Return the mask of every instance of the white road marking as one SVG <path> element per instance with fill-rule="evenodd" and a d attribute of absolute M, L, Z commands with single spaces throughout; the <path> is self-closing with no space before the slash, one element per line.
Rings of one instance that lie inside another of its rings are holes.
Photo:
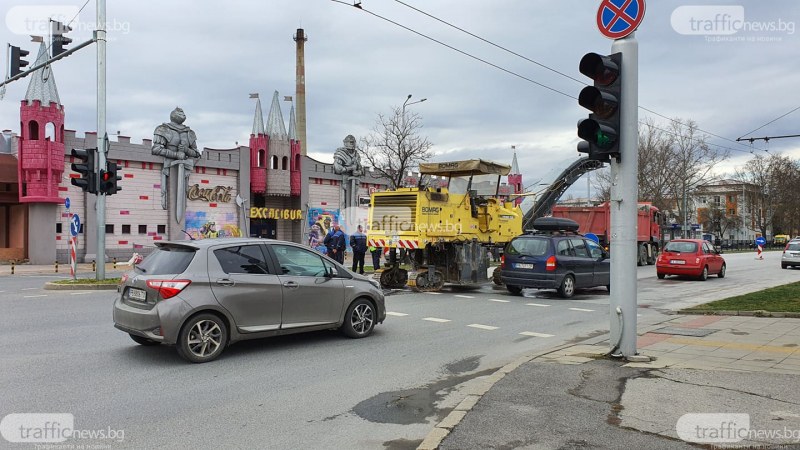
<path fill-rule="evenodd" d="M 469 327 L 476 328 L 486 330 L 495 330 L 499 328 L 499 327 L 485 325 L 477 324 L 471 324 L 467 326 Z"/>
<path fill-rule="evenodd" d="M 553 337 L 555 335 L 533 332 L 521 332 L 520 335 L 545 338 Z"/>
<path fill-rule="evenodd" d="M 4 293 L 7 291 L 0 291 L 0 293 Z"/>
<path fill-rule="evenodd" d="M 427 294 L 434 295 L 440 295 L 443 293 L 439 292 L 427 292 Z"/>
<path fill-rule="evenodd" d="M 41 294 L 43 295 L 31 295 L 23 296 L 23 298 L 31 298 L 44 297 L 48 296 L 45 294 Z"/>
<path fill-rule="evenodd" d="M 508 303 L 510 302 L 509 300 L 497 299 L 489 299 L 489 301 L 496 302 L 504 303 Z"/>
<path fill-rule="evenodd" d="M 75 292 L 69 294 L 71 295 L 81 295 L 90 294 L 93 292 L 89 291 L 86 291 L 82 292 Z"/>
<path fill-rule="evenodd" d="M 551 305 L 535 303 L 526 303 L 526 305 L 530 306 L 543 307 L 547 307 L 551 306 Z"/>
<path fill-rule="evenodd" d="M 35 287 L 33 288 L 25 288 L 19 289 L 22 291 L 37 290 L 41 288 L 37 288 Z"/>
<path fill-rule="evenodd" d="M 475 298 L 474 296 L 462 295 L 455 295 L 455 297 L 471 299 Z"/>
<path fill-rule="evenodd" d="M 593 312 L 595 311 L 591 309 L 577 308 L 569 308 L 570 310 L 586 312 Z"/>
<path fill-rule="evenodd" d="M 402 317 L 403 316 L 407 316 L 409 315 L 405 313 L 395 312 L 388 312 L 385 314 L 392 316 Z"/>
<path fill-rule="evenodd" d="M 426 317 L 428 318 L 423 318 L 422 320 L 440 323 L 443 323 L 450 322 L 450 320 L 446 319 L 435 318 L 431 317 Z"/>

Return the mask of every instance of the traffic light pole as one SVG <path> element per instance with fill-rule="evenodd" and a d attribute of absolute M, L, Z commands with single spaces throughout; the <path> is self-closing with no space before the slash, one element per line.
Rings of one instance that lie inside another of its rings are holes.
<path fill-rule="evenodd" d="M 106 129 L 106 0 L 97 0 L 97 28 L 95 33 L 97 44 L 97 158 L 98 162 L 97 171 L 106 169 L 107 140 Z M 99 191 L 100 177 L 96 177 L 98 184 L 98 191 L 96 199 L 97 229 L 97 263 L 96 280 L 105 280 L 105 232 L 106 216 L 105 205 L 106 195 Z"/>
<path fill-rule="evenodd" d="M 638 255 L 637 232 L 638 188 L 638 43 L 633 32 L 628 37 L 615 40 L 612 46 L 612 53 L 621 52 L 624 57 L 620 75 L 622 79 L 620 109 L 619 151 L 621 158 L 611 158 L 611 237 L 610 241 L 611 251 L 610 335 L 613 355 L 630 359 L 636 355 L 637 325 L 637 282 L 636 271 Z"/>

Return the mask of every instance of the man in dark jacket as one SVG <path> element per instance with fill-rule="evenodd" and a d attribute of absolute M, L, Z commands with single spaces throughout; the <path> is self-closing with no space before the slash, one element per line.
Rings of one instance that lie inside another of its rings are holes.
<path fill-rule="evenodd" d="M 367 248 L 367 238 L 363 231 L 362 225 L 358 225 L 357 230 L 350 238 L 350 245 L 353 251 L 353 256 L 352 271 L 356 272 L 358 266 L 358 273 L 364 274 L 364 261 Z"/>
<path fill-rule="evenodd" d="M 346 249 L 346 237 L 344 233 L 341 229 L 339 225 L 334 225 L 334 233 L 331 240 L 332 242 L 333 259 L 340 263 L 340 264 L 344 264 L 344 256 Z"/>
<path fill-rule="evenodd" d="M 334 241 L 333 239 L 335 231 L 335 227 L 331 226 L 328 231 L 323 241 L 323 243 L 326 248 L 326 255 L 335 260 L 336 260 L 333 250 L 334 248 Z"/>

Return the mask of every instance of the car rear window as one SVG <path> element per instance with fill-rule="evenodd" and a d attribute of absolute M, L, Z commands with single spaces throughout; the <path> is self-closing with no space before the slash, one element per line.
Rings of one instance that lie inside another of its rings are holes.
<path fill-rule="evenodd" d="M 800 251 L 800 242 L 791 242 L 787 245 L 786 250 L 796 251 Z"/>
<path fill-rule="evenodd" d="M 697 253 L 697 243 L 693 242 L 669 242 L 665 247 L 665 251 L 673 252 L 688 253 Z"/>
<path fill-rule="evenodd" d="M 517 238 L 519 239 L 514 239 L 510 242 L 505 250 L 505 254 L 515 255 L 538 256 L 543 256 L 548 252 L 549 239 L 543 238 Z"/>
<path fill-rule="evenodd" d="M 143 260 L 140 264 L 137 265 L 137 269 L 143 273 L 150 275 L 157 275 L 180 274 L 184 272 L 195 255 L 196 250 L 192 248 L 180 246 L 160 246 Z"/>

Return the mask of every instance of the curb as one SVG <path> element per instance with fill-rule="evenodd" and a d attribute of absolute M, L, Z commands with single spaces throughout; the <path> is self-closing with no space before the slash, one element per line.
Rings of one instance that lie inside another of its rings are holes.
<path fill-rule="evenodd" d="M 416 450 L 437 450 L 442 442 L 463 419 L 470 410 L 475 406 L 485 393 L 506 375 L 526 363 L 541 357 L 564 349 L 581 345 L 597 345 L 610 339 L 610 332 L 586 339 L 580 342 L 571 342 L 523 356 L 503 366 L 491 375 L 487 376 L 483 382 L 467 391 L 467 396 L 451 412 L 428 433 L 422 442 Z M 664 323 L 674 320 L 676 316 L 672 315 L 661 322 L 643 327 L 638 331 L 637 336 L 662 327 Z"/>
<path fill-rule="evenodd" d="M 796 312 L 773 312 L 764 310 L 746 311 L 709 310 L 683 310 L 678 312 L 679 314 L 692 315 L 706 315 L 729 316 L 765 317 L 782 318 L 800 318 L 800 313 Z"/>
<path fill-rule="evenodd" d="M 59 284 L 51 282 L 47 282 L 42 289 L 49 290 L 116 290 L 118 286 L 118 283 L 110 284 L 90 284 L 86 283 L 82 284 L 81 283 L 69 284 Z"/>

